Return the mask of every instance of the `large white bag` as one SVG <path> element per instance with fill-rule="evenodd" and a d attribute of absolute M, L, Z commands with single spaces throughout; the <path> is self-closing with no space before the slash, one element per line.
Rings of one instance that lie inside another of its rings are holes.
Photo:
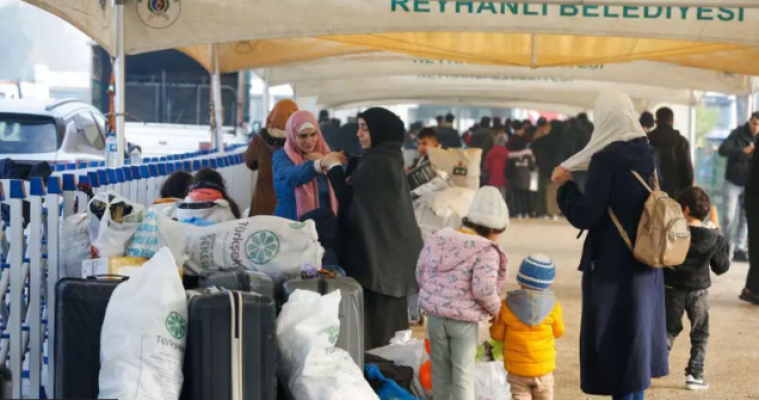
<path fill-rule="evenodd" d="M 242 269 L 264 273 L 276 281 L 290 277 L 299 276 L 303 266 L 308 265 L 320 268 L 324 251 L 319 242 L 314 221 L 297 222 L 279 217 L 265 216 L 257 216 L 214 225 L 209 227 L 197 227 L 186 225 L 185 232 L 185 247 L 189 257 L 186 266 L 192 273 L 197 274 L 207 270 L 219 270 Z"/>
<path fill-rule="evenodd" d="M 449 149 L 431 148 L 428 151 L 429 161 L 436 170 L 441 170 L 447 173 L 453 185 L 463 187 L 478 189 L 480 185 L 482 149 Z"/>
<path fill-rule="evenodd" d="M 409 367 L 413 369 L 415 377 L 411 385 L 411 394 L 421 400 L 426 400 L 430 397 L 427 392 L 420 383 L 419 376 L 419 371 L 422 364 L 427 360 L 427 356 L 423 341 L 417 339 L 411 338 L 411 331 L 406 331 L 396 332 L 395 337 L 391 340 L 389 345 L 367 351 L 372 354 L 393 362 L 399 366 Z"/>
<path fill-rule="evenodd" d="M 75 277 L 80 278 L 82 275 L 82 261 L 86 260 L 91 258 L 91 245 L 89 232 L 86 219 L 88 219 L 86 213 L 72 215 L 66 218 L 61 225 L 60 239 L 61 263 L 59 269 L 59 279 L 70 277 Z"/>
<path fill-rule="evenodd" d="M 462 227 L 462 219 L 467 213 L 477 189 L 472 189 L 464 187 L 450 187 L 444 190 L 426 194 L 413 201 L 415 216 L 423 237 L 425 240 L 434 231 L 448 227 L 456 229 Z"/>
<path fill-rule="evenodd" d="M 340 320 L 338 315 L 340 300 L 340 292 L 336 291 L 323 296 L 311 291 L 297 290 L 289 296 L 278 318 L 276 335 L 280 364 L 280 376 L 285 379 L 292 397 L 299 400 L 380 400 L 364 378 L 363 370 L 356 365 L 347 351 L 334 347 L 339 335 Z"/>
<path fill-rule="evenodd" d="M 96 250 L 98 258 L 103 258 L 124 256 L 127 246 L 142 222 L 145 215 L 145 207 L 138 203 L 134 203 L 114 192 L 103 192 L 95 195 L 88 205 L 87 219 L 92 245 Z M 122 222 L 114 221 L 110 209 L 111 205 L 120 204 L 131 206 L 131 212 L 122 216 Z M 100 204 L 105 207 L 105 211 L 100 219 L 92 212 L 93 204 Z"/>
<path fill-rule="evenodd" d="M 231 221 L 236 219 L 231 210 L 229 203 L 225 199 L 220 199 L 213 202 L 207 202 L 201 203 L 186 200 L 176 204 L 175 218 L 181 222 L 187 222 L 196 219 L 213 223 L 219 223 Z"/>
<path fill-rule="evenodd" d="M 125 256 L 132 257 L 152 258 L 159 249 L 168 246 L 179 265 L 183 265 L 187 259 L 187 257 L 184 247 L 184 225 L 171 219 L 175 212 L 176 206 L 176 202 L 151 206 L 148 210 L 146 216 L 127 247 Z"/>
<path fill-rule="evenodd" d="M 99 399 L 140 400 L 179 400 L 183 382 L 183 365 L 186 337 L 187 305 L 185 292 L 177 269 L 177 265 L 169 250 L 164 248 L 126 281 L 116 287 L 108 304 L 101 334 L 100 372 L 99 379 Z"/>
<path fill-rule="evenodd" d="M 507 381 L 508 375 L 504 367 L 503 362 L 499 361 L 491 362 L 477 362 L 475 368 L 475 390 L 476 400 L 511 400 L 510 386 Z"/>

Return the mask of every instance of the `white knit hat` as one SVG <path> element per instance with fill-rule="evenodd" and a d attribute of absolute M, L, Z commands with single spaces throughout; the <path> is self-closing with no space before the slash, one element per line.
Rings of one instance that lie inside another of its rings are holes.
<path fill-rule="evenodd" d="M 509 211 L 501 193 L 495 187 L 489 186 L 484 186 L 477 191 L 470 206 L 466 219 L 470 222 L 477 225 L 497 230 L 501 230 L 507 228 L 509 221 Z"/>

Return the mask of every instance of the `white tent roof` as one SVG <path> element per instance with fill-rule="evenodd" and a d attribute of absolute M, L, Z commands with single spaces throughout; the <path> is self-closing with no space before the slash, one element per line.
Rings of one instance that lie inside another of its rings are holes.
<path fill-rule="evenodd" d="M 551 82 L 594 81 L 649 85 L 661 88 L 688 89 L 742 95 L 748 91 L 748 80 L 746 76 L 656 62 L 639 61 L 635 62 L 531 69 L 520 67 L 486 65 L 442 60 L 424 59 L 401 54 L 385 52 L 379 52 L 371 54 L 331 58 L 298 64 L 256 70 L 258 76 L 264 76 L 270 85 L 291 84 L 297 85 L 310 82 L 349 79 L 386 77 L 401 75 L 422 75 L 435 76 L 439 79 L 460 77 L 474 79 L 481 78 L 508 81 L 538 81 Z"/>
<path fill-rule="evenodd" d="M 547 103 L 523 101 L 516 101 L 493 99 L 463 98 L 440 98 L 430 97 L 428 98 L 388 98 L 382 99 L 385 104 L 406 105 L 428 104 L 433 105 L 458 106 L 474 106 L 498 108 L 509 108 L 548 111 L 570 115 L 574 115 L 587 110 L 587 108 L 553 103 Z M 334 109 L 349 108 L 362 108 L 375 106 L 383 103 L 373 100 L 367 101 L 359 101 L 343 103 L 339 105 L 329 107 Z"/>

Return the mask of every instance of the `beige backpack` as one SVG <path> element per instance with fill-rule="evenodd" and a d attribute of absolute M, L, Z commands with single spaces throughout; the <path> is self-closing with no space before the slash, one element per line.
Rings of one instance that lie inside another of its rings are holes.
<path fill-rule="evenodd" d="M 611 218 L 629 249 L 637 260 L 653 268 L 661 268 L 681 265 L 685 260 L 690 247 L 691 235 L 686 219 L 679 203 L 669 197 L 665 192 L 661 191 L 657 174 L 654 172 L 654 181 L 655 185 L 653 189 L 647 184 L 637 172 L 631 171 L 650 193 L 645 203 L 643 212 L 638 226 L 636 238 L 634 245 L 611 208 L 608 210 Z"/>

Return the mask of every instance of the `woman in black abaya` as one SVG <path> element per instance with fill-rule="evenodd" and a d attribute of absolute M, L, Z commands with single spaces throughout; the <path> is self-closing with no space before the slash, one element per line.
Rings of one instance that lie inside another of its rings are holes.
<path fill-rule="evenodd" d="M 387 345 L 395 332 L 409 328 L 407 296 L 419 293 L 415 277 L 416 266 L 423 242 L 414 214 L 408 185 L 404 171 L 404 163 L 401 149 L 405 131 L 403 123 L 394 113 L 382 108 L 372 108 L 360 114 L 357 135 L 364 151 L 360 158 L 355 158 L 350 161 L 346 171 L 338 167 L 329 169 L 328 175 L 341 205 L 338 214 L 340 243 L 339 256 L 341 264 L 348 276 L 355 278 L 364 288 L 365 316 L 365 349 L 370 349 Z"/>

